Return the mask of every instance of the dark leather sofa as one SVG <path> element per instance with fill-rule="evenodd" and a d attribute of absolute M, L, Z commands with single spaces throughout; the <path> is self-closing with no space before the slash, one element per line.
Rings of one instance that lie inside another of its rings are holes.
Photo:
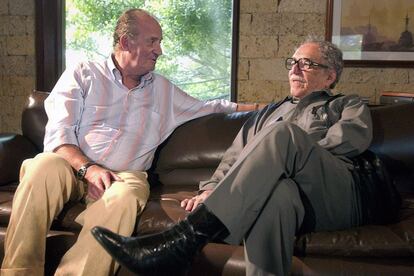
<path fill-rule="evenodd" d="M 412 122 L 414 114 L 414 104 L 371 107 L 374 125 L 374 140 L 370 148 L 383 158 L 395 180 L 398 189 L 404 199 L 397 223 L 389 225 L 369 225 L 341 231 L 314 233 L 299 236 L 295 245 L 295 255 L 291 271 L 293 275 L 414 275 L 414 126 Z M 166 229 L 185 216 L 186 212 L 179 206 L 181 200 L 196 193 L 198 181 L 208 179 L 218 164 L 221 157 L 243 123 L 251 115 L 248 113 L 237 113 L 229 115 L 216 114 L 193 120 L 179 127 L 159 148 L 150 172 L 151 196 L 143 214 L 139 216 L 135 233 L 139 235 Z M 13 195 L 17 185 L 19 168 L 22 160 L 29 158 L 41 151 L 45 124 L 47 119 L 43 107 L 43 102 L 48 93 L 34 91 L 30 96 L 26 107 L 22 115 L 22 134 L 0 133 L 0 240 L 2 244 L 10 215 Z M 243 246 L 234 246 L 218 243 L 209 243 L 195 259 L 189 275 L 245 275 L 245 270 Z M 46 274 L 52 274 L 62 255 L 73 243 L 80 228 L 73 220 L 85 207 L 79 203 L 69 203 L 55 220 L 47 240 L 46 259 Z M 117 275 L 127 275 L 131 274 L 125 268 L 121 268 Z M 5 254 L 1 245 L 0 258 Z"/>

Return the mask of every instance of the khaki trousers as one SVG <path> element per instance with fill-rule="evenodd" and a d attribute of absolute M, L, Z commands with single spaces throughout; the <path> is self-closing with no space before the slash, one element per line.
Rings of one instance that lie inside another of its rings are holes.
<path fill-rule="evenodd" d="M 70 164 L 56 153 L 42 153 L 31 159 L 25 160 L 22 165 L 20 175 L 20 183 L 14 197 L 11 216 L 5 239 L 5 254 L 0 275 L 44 275 L 46 235 L 54 219 L 62 209 L 66 202 L 78 200 L 85 196 L 84 182 L 77 180 Z M 149 194 L 149 186 L 146 172 L 118 172 L 123 181 L 114 182 L 99 200 L 89 203 L 86 210 L 81 213 L 75 220 L 83 226 L 77 241 L 62 259 L 55 275 L 110 275 L 115 273 L 118 267 L 111 257 L 95 240 L 89 231 L 98 224 L 122 235 L 128 236 L 132 234 L 135 225 L 137 213 L 142 211 L 147 201 Z"/>

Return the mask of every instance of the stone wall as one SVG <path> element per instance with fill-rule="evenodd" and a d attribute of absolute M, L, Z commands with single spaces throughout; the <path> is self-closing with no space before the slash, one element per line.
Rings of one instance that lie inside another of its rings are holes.
<path fill-rule="evenodd" d="M 327 0 L 240 0 L 240 28 L 238 82 L 238 100 L 244 102 L 266 102 L 275 101 L 285 97 L 289 92 L 289 87 L 287 75 L 287 71 L 284 67 L 284 60 L 292 55 L 295 47 L 309 35 L 314 35 L 324 37 L 325 33 L 325 23 Z M 346 94 L 356 93 L 369 99 L 370 103 L 378 103 L 381 92 L 386 91 L 414 92 L 414 69 L 382 68 L 352 68 L 346 67 L 336 90 Z"/>
<path fill-rule="evenodd" d="M 0 132 L 21 132 L 20 127 L 20 121 L 22 109 L 30 91 L 35 88 L 35 35 L 34 6 L 35 0 L 1 0 L 0 3 Z"/>
<path fill-rule="evenodd" d="M 238 101 L 243 102 L 269 102 L 279 100 L 289 93 L 287 71 L 284 67 L 284 59 L 292 54 L 294 48 L 310 34 L 325 36 L 325 21 L 327 0 L 240 0 L 240 34 L 238 80 Z M 30 91 L 35 88 L 35 67 L 34 6 L 35 0 L 0 0 L 0 132 L 20 132 L 20 121 L 22 108 Z M 378 102 L 380 93 L 387 90 L 414 92 L 414 69 L 380 68 L 345 68 L 342 78 L 337 90 L 346 94 L 355 93 L 368 98 L 373 103 Z"/>

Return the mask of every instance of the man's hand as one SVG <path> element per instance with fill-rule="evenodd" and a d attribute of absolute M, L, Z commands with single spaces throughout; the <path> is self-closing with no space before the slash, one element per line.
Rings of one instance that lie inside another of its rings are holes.
<path fill-rule="evenodd" d="M 211 194 L 213 190 L 205 190 L 200 194 L 191 198 L 192 199 L 184 199 L 181 203 L 181 207 L 185 208 L 185 210 L 189 211 L 193 211 L 198 205 L 204 202 L 207 197 Z"/>
<path fill-rule="evenodd" d="M 109 188 L 114 181 L 123 181 L 114 172 L 98 165 L 99 164 L 95 164 L 88 167 L 87 171 L 84 177 L 88 184 L 88 190 L 87 194 L 91 199 L 96 200 L 100 198 L 103 194 L 105 190 Z M 70 144 L 64 144 L 53 150 L 67 160 L 76 171 L 83 165 L 91 161 L 83 153 L 78 146 Z"/>
<path fill-rule="evenodd" d="M 123 181 L 120 177 L 113 172 L 98 165 L 94 164 L 88 168 L 85 178 L 88 184 L 88 197 L 94 200 L 101 198 L 106 189 L 110 187 L 114 181 Z"/>

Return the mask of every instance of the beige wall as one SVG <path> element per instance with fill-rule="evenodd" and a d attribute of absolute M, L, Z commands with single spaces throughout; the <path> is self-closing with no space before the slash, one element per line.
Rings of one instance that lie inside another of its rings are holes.
<path fill-rule="evenodd" d="M 241 11 L 240 18 L 240 31 L 238 85 L 238 100 L 250 102 L 268 102 L 280 99 L 289 94 L 287 72 L 284 66 L 284 59 L 292 54 L 294 48 L 310 34 L 324 36 L 325 32 L 325 21 L 327 0 L 240 0 Z M 347 94 L 356 93 L 369 99 L 371 103 L 378 103 L 380 92 L 385 91 L 397 91 L 414 92 L 414 69 L 382 68 L 345 68 L 340 82 L 337 87 L 336 92 Z"/>
<path fill-rule="evenodd" d="M 266 102 L 275 101 L 284 97 L 288 92 L 287 72 L 284 68 L 284 59 L 290 56 L 295 46 L 309 34 L 324 36 L 325 30 L 326 0 L 240 0 L 240 33 L 238 81 L 238 100 L 244 102 Z M 20 117 L 22 108 L 27 96 L 35 86 L 34 29 L 34 0 L 0 0 L 0 132 L 20 132 Z M 378 102 L 380 92 L 386 90 L 414 92 L 414 69 L 378 68 L 345 68 L 342 78 L 337 90 L 345 94 L 356 93 L 369 98 L 371 102 Z"/>
<path fill-rule="evenodd" d="M 35 0 L 0 0 L 0 132 L 20 132 L 20 120 L 22 109 L 26 100 L 27 96 L 35 86 L 35 49 L 34 28 L 34 6 Z"/>

